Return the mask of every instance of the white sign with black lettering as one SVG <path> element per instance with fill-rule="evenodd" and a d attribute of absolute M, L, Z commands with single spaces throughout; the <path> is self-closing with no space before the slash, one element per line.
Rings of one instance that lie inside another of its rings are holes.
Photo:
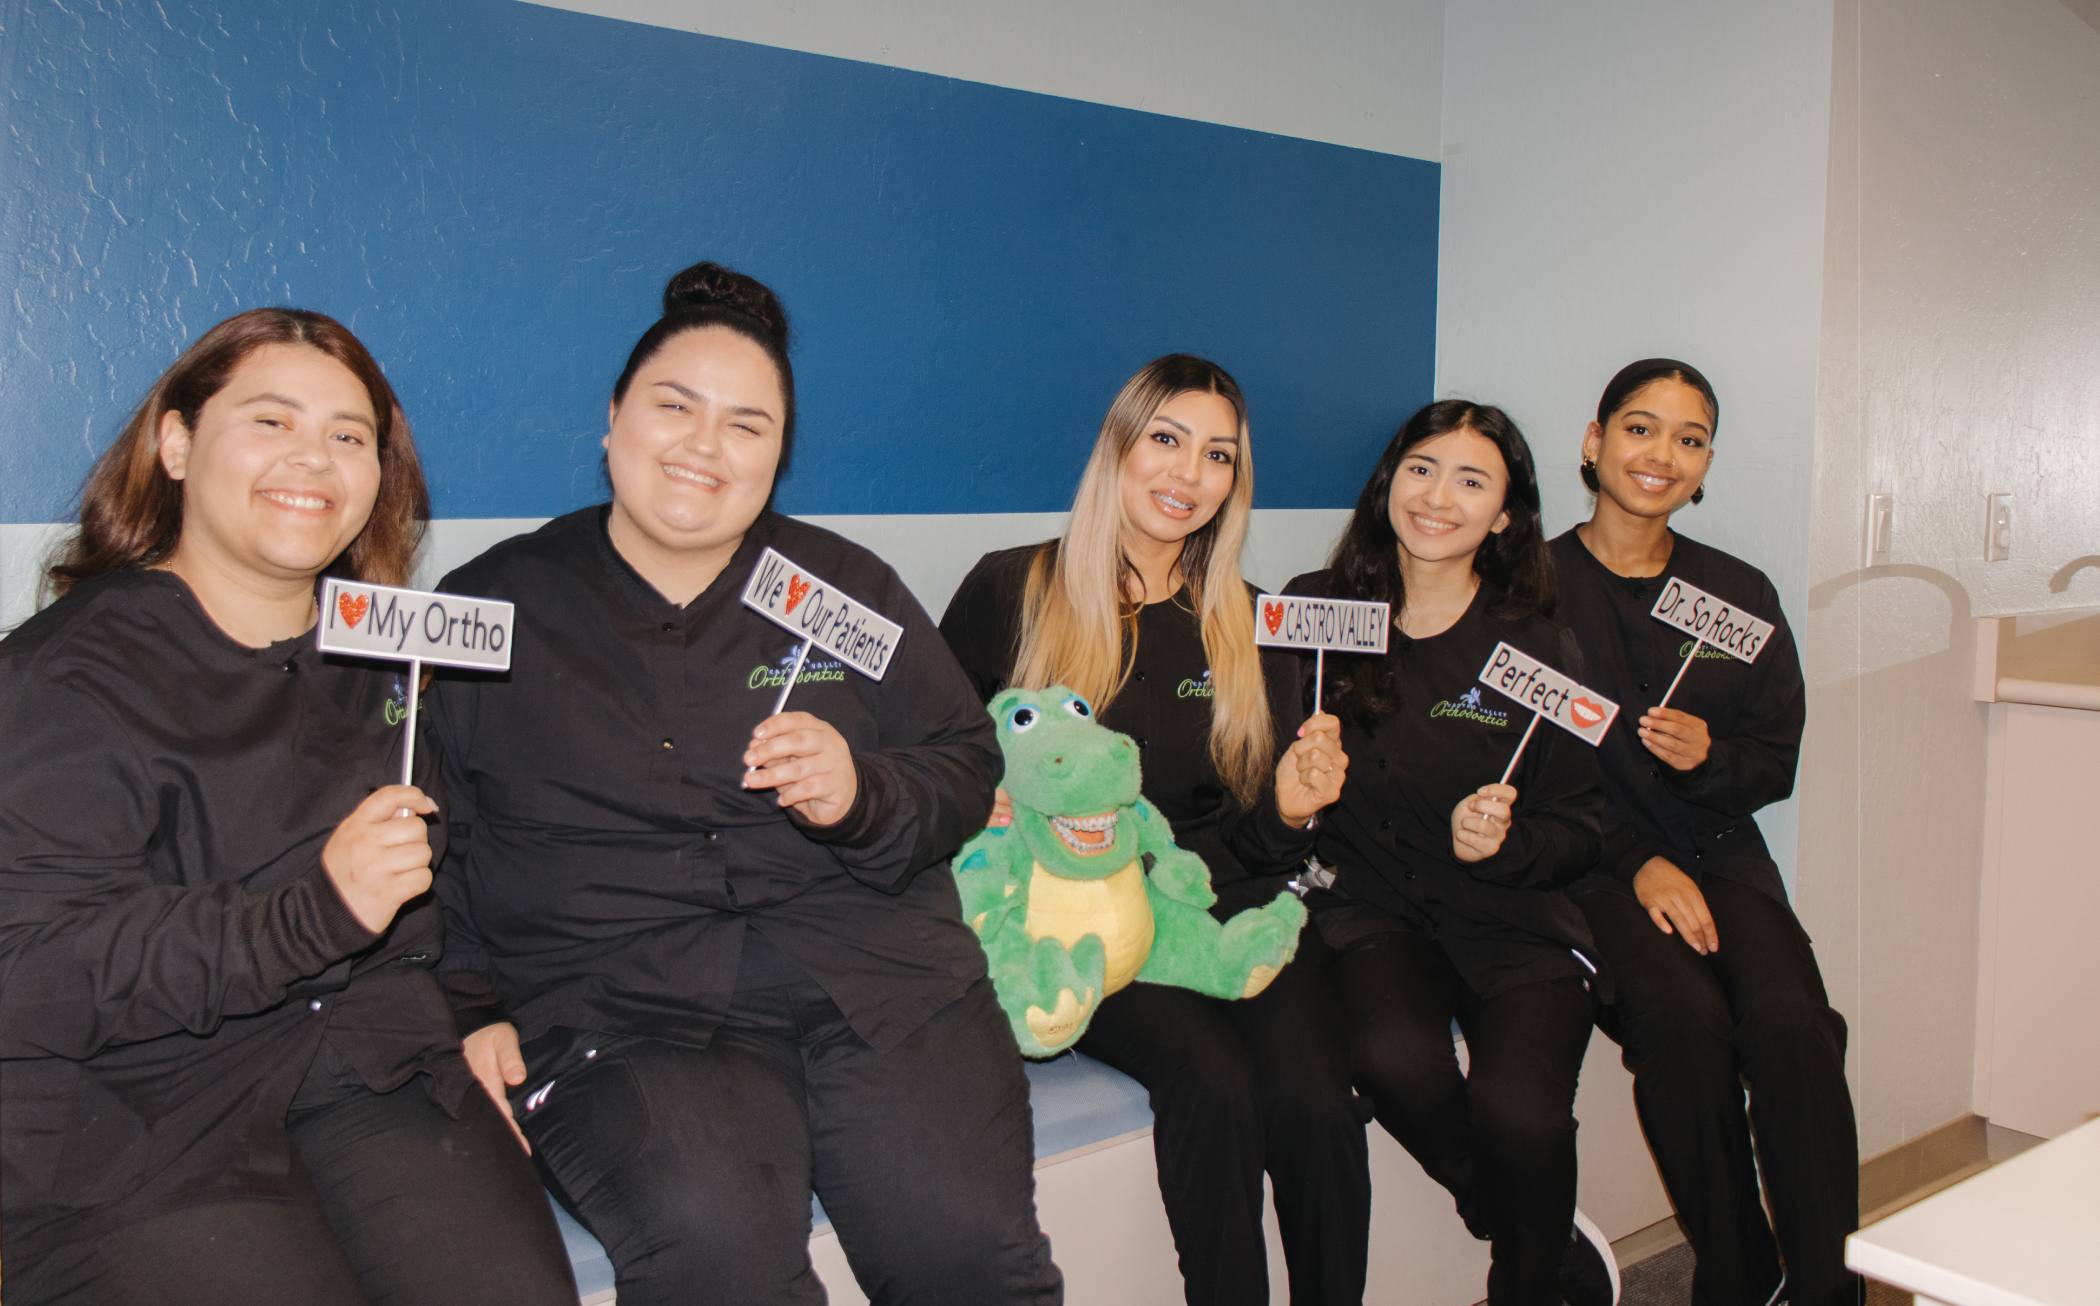
<path fill-rule="evenodd" d="M 1364 653 L 1387 652 L 1390 607 L 1388 603 L 1303 596 L 1263 594 L 1259 596 L 1255 638 L 1257 645 Z"/>
<path fill-rule="evenodd" d="M 1539 660 L 1505 643 L 1499 642 L 1478 676 L 1480 682 L 1532 710 L 1534 714 L 1500 781 L 1506 784 L 1540 719 L 1548 720 L 1594 747 L 1599 745 L 1619 712 L 1619 705 Z"/>
<path fill-rule="evenodd" d="M 757 562 L 743 592 L 741 601 L 777 624 L 871 678 L 881 680 L 904 632 L 902 627 L 768 547 Z M 784 688 L 792 688 L 793 676 Z"/>
<path fill-rule="evenodd" d="M 511 602 L 385 586 L 330 577 L 323 587 L 316 646 L 323 652 L 408 662 L 427 663 L 500 671 L 510 668 L 514 608 Z"/>
<path fill-rule="evenodd" d="M 515 605 L 499 600 L 378 585 L 332 577 L 323 585 L 316 643 L 321 652 L 407 662 L 409 666 L 405 693 L 407 708 L 400 784 L 412 784 L 423 663 L 505 672 L 511 665 Z"/>
<path fill-rule="evenodd" d="M 1669 577 L 1650 615 L 1693 635 L 1696 640 L 1747 663 L 1755 660 L 1776 629 L 1773 624 L 1679 579 Z"/>
<path fill-rule="evenodd" d="M 1694 636 L 1692 646 L 1657 707 L 1664 710 L 1690 666 L 1698 659 L 1701 647 L 1710 646 L 1746 663 L 1753 662 L 1775 631 L 1774 625 L 1672 576 L 1664 586 L 1650 615 Z"/>

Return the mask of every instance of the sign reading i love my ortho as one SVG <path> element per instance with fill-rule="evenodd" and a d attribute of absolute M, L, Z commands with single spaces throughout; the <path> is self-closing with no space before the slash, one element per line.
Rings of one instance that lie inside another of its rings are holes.
<path fill-rule="evenodd" d="M 855 600 L 769 547 L 761 555 L 742 594 L 742 601 L 777 624 L 835 656 L 872 679 L 881 680 L 904 632 L 901 626 Z"/>
<path fill-rule="evenodd" d="M 1533 657 L 1505 643 L 1498 643 L 1479 675 L 1478 680 L 1594 746 L 1599 745 L 1619 712 L 1619 705 Z"/>
<path fill-rule="evenodd" d="M 1775 631 L 1774 625 L 1675 577 L 1668 579 L 1650 615 L 1693 635 L 1696 640 L 1746 662 L 1753 662 Z"/>
<path fill-rule="evenodd" d="M 330 577 L 323 587 L 316 645 L 324 652 L 490 670 L 506 670 L 510 667 L 514 614 L 513 604 L 499 600 L 376 585 Z"/>
<path fill-rule="evenodd" d="M 1390 610 L 1388 603 L 1303 596 L 1262 594 L 1258 596 L 1255 638 L 1257 645 L 1331 650 L 1358 653 L 1383 653 L 1387 651 Z"/>

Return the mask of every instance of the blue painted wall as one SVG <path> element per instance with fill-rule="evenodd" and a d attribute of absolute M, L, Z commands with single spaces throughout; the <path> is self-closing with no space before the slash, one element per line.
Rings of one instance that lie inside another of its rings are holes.
<path fill-rule="evenodd" d="M 755 273 L 780 290 L 795 320 L 803 434 L 778 504 L 799 513 L 1023 511 L 1061 509 L 1108 398 L 1139 362 L 1174 348 L 1214 355 L 1241 378 L 1253 405 L 1262 507 L 1336 507 L 1349 501 L 1376 447 L 1432 387 L 1439 170 L 1436 164 L 493 0 L 387 5 L 344 0 L 262 3 L 0 0 L 6 50 L 0 53 L 0 272 L 9 319 L 0 354 L 0 522 L 64 520 L 84 471 L 151 379 L 197 331 L 244 306 L 293 302 L 350 322 L 387 365 L 418 428 L 441 517 L 543 516 L 598 498 L 606 390 L 671 270 L 706 255 Z"/>

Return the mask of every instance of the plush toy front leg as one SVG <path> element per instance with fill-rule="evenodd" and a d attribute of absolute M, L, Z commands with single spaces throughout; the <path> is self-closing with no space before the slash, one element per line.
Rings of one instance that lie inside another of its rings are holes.
<path fill-rule="evenodd" d="M 1157 925 L 1151 956 L 1135 978 L 1141 981 L 1179 986 L 1228 1000 L 1258 995 L 1295 954 L 1299 932 L 1306 918 L 1304 905 L 1287 892 L 1263 907 L 1242 911 L 1221 925 L 1209 912 L 1147 888 Z"/>
<path fill-rule="evenodd" d="M 1039 1059 L 1056 1055 L 1080 1039 L 1100 1003 L 1105 985 L 1105 951 L 1098 935 L 1084 935 L 1069 949 L 1057 938 L 1032 939 L 1015 927 L 983 939 L 995 990 L 1023 1056 Z"/>

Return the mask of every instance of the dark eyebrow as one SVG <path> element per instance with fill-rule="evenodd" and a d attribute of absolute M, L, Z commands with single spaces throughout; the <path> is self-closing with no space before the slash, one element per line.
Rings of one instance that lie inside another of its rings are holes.
<path fill-rule="evenodd" d="M 294 398 L 273 392 L 262 392 L 235 406 L 244 407 L 260 404 L 274 404 L 301 413 L 306 411 L 305 406 Z M 376 422 L 362 414 L 345 411 L 340 411 L 330 416 L 330 422 L 353 422 L 362 425 L 376 431 Z"/>
<path fill-rule="evenodd" d="M 1190 428 L 1183 423 L 1164 414 L 1155 414 L 1154 421 L 1169 425 L 1185 436 L 1193 434 Z"/>
<path fill-rule="evenodd" d="M 704 397 L 697 392 L 675 381 L 667 380 L 660 380 L 651 384 L 669 389 L 695 404 L 706 403 Z M 763 418 L 769 421 L 778 421 L 770 411 L 760 407 L 746 406 L 735 406 L 726 410 L 732 415 Z"/>
<path fill-rule="evenodd" d="M 1630 417 L 1645 417 L 1652 423 L 1661 424 L 1663 419 L 1653 413 L 1642 410 L 1630 410 L 1625 416 Z M 1709 428 L 1704 424 L 1696 422 L 1688 422 L 1681 424 L 1685 427 L 1696 429 L 1700 432 L 1710 434 Z"/>

